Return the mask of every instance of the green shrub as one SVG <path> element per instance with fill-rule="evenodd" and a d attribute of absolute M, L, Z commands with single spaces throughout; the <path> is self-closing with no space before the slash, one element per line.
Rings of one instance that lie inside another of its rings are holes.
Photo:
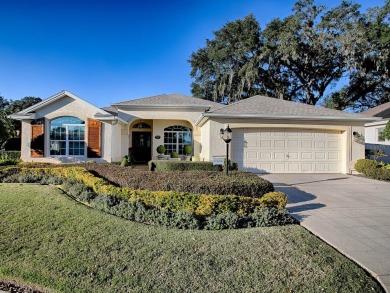
<path fill-rule="evenodd" d="M 113 186 L 102 178 L 95 177 L 84 168 L 80 167 L 71 167 L 69 168 L 20 169 L 22 173 L 41 174 L 48 174 L 81 182 L 87 186 L 97 194 L 103 194 L 131 201 L 141 201 L 148 207 L 152 207 L 162 210 L 164 209 L 174 213 L 178 211 L 185 210 L 200 216 L 205 216 L 213 214 L 217 214 L 226 211 L 230 211 L 242 215 L 246 215 L 250 213 L 257 207 L 268 207 L 269 202 L 260 200 L 262 198 L 256 198 L 232 195 L 212 195 L 198 194 L 170 191 L 161 191 L 135 190 L 131 188 Z M 76 183 L 69 187 L 69 191 L 73 196 L 73 190 L 78 187 Z M 276 206 L 275 199 L 271 203 L 271 207 Z M 280 208 L 283 203 L 277 204 Z"/>
<path fill-rule="evenodd" d="M 0 150 L 0 161 L 4 160 L 8 160 L 19 161 L 21 156 L 21 152 L 19 151 L 8 151 Z"/>
<path fill-rule="evenodd" d="M 245 172 L 236 171 L 232 172 L 227 176 L 223 173 L 219 172 L 203 171 L 189 171 L 183 172 L 179 171 L 165 172 L 148 172 L 137 170 L 121 168 L 110 164 L 95 164 L 92 166 L 86 166 L 87 169 L 96 173 L 101 177 L 113 183 L 118 186 L 144 190 L 145 189 L 156 191 L 167 191 L 171 190 L 175 191 L 191 193 L 208 194 L 231 195 L 254 197 L 260 197 L 266 193 L 274 190 L 272 183 L 254 174 Z"/>
<path fill-rule="evenodd" d="M 367 159 L 360 159 L 355 163 L 355 167 L 354 165 L 356 171 L 365 175 L 368 170 L 372 170 L 377 168 L 378 167 L 378 163 L 376 161 Z"/>
<path fill-rule="evenodd" d="M 192 154 L 193 149 L 191 145 L 185 145 L 184 148 L 184 154 L 187 155 L 187 156 Z"/>
<path fill-rule="evenodd" d="M 172 152 L 171 157 L 172 158 L 179 158 L 179 154 L 176 152 Z"/>
<path fill-rule="evenodd" d="M 380 180 L 390 180 L 390 169 L 382 168 L 376 168 L 374 169 L 368 169 L 365 171 L 365 175 L 369 178 Z"/>
<path fill-rule="evenodd" d="M 285 193 L 281 192 L 271 192 L 264 194 L 260 199 L 260 201 L 265 205 L 263 206 L 270 207 L 280 209 L 284 209 L 287 203 L 287 197 Z"/>
<path fill-rule="evenodd" d="M 240 217 L 236 214 L 229 211 L 227 211 L 216 215 L 214 214 L 207 218 L 206 227 L 206 229 L 212 230 L 231 229 L 236 229 L 240 227 Z"/>
<path fill-rule="evenodd" d="M 259 208 L 261 209 L 256 209 L 253 213 L 248 216 L 247 221 L 247 227 L 262 227 L 279 226 L 292 224 L 296 224 L 298 222 L 293 218 L 289 214 L 285 209 L 267 208 Z"/>
<path fill-rule="evenodd" d="M 0 160 L 0 166 L 7 166 L 14 165 L 18 164 L 18 161 L 13 159 L 2 159 L 4 160 Z"/>
<path fill-rule="evenodd" d="M 221 169 L 220 165 L 215 165 L 214 166 L 212 162 L 204 162 L 182 161 L 156 160 L 152 160 L 148 162 L 149 170 L 152 171 L 188 171 L 192 170 L 215 171 L 220 171 Z"/>
<path fill-rule="evenodd" d="M 121 167 L 125 167 L 129 166 L 129 160 L 128 156 L 124 156 L 121 162 Z"/>
<path fill-rule="evenodd" d="M 151 198 L 144 197 L 144 198 L 132 200 L 110 195 L 102 194 L 98 195 L 89 188 L 80 178 L 84 178 L 79 172 L 83 173 L 81 168 L 72 168 L 76 170 L 67 170 L 61 172 L 56 168 L 46 169 L 31 169 L 32 173 L 28 173 L 26 169 L 21 173 L 14 173 L 6 178 L 16 177 L 17 180 L 39 181 L 41 177 L 41 183 L 52 181 L 54 177 L 45 173 L 53 173 L 64 176 L 69 176 L 70 179 L 56 179 L 63 181 L 62 189 L 79 201 L 99 210 L 131 220 L 149 224 L 161 225 L 173 228 L 188 229 L 233 229 L 247 227 L 256 227 L 292 224 L 294 221 L 285 210 L 276 209 L 272 207 L 268 208 L 260 207 L 257 200 L 257 208 L 247 208 L 247 213 L 244 213 L 244 206 L 238 202 L 244 198 L 183 194 L 189 196 L 183 200 L 188 207 L 197 208 L 198 212 L 203 209 L 203 212 L 199 213 L 184 209 L 173 211 L 173 207 L 178 203 L 174 201 L 179 199 L 182 194 L 174 193 L 169 193 L 172 200 L 158 206 L 149 205 Z M 246 197 L 245 202 L 250 205 L 255 203 Z M 209 208 L 212 213 L 208 214 L 203 213 Z M 104 187 L 104 184 L 96 184 L 94 185 Z M 150 191 L 143 191 L 150 194 L 151 195 Z M 93 179 L 89 178 L 89 183 Z M 236 209 L 239 206 L 241 210 Z M 164 203 L 163 199 L 160 203 Z"/>
<path fill-rule="evenodd" d="M 356 171 L 365 175 L 366 177 L 379 180 L 390 180 L 390 169 L 388 169 L 388 166 L 383 164 L 384 163 L 379 163 L 373 160 L 363 159 L 356 161 L 355 167 Z"/>
<path fill-rule="evenodd" d="M 238 169 L 238 164 L 236 162 L 232 162 L 229 158 L 228 163 L 228 165 L 229 171 L 237 171 Z M 225 157 L 223 165 L 221 166 L 222 170 L 224 170 L 225 172 L 226 166 L 226 159 Z"/>
<path fill-rule="evenodd" d="M 164 154 L 166 150 L 165 146 L 163 145 L 159 145 L 156 150 L 158 152 L 156 153 L 163 154 Z"/>

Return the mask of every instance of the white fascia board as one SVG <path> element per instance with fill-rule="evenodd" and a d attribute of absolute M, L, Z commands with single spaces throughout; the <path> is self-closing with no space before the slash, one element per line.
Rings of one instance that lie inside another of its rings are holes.
<path fill-rule="evenodd" d="M 119 116 L 109 115 L 102 116 L 100 115 L 96 115 L 95 113 L 94 118 L 95 119 L 101 121 L 118 121 L 124 124 L 128 124 L 126 123 L 128 122 L 123 119 L 118 117 Z"/>
<path fill-rule="evenodd" d="M 36 119 L 36 113 L 22 114 L 21 114 L 15 113 L 17 114 L 12 114 L 7 116 L 8 118 L 16 120 L 32 120 Z"/>
<path fill-rule="evenodd" d="M 208 119 L 209 118 L 205 116 L 204 113 L 202 113 L 195 122 L 196 127 L 197 126 L 201 126 L 199 127 L 203 126 L 203 125 Z"/>
<path fill-rule="evenodd" d="M 73 98 L 75 100 L 85 103 L 89 106 L 95 109 L 98 113 L 105 114 L 109 114 L 109 113 L 101 109 L 81 98 L 69 92 L 69 91 L 64 90 L 60 92 L 36 104 L 19 112 L 18 114 L 26 114 L 35 111 L 48 105 L 66 96 Z"/>
<path fill-rule="evenodd" d="M 142 109 L 149 110 L 159 110 L 161 111 L 162 109 L 167 110 L 173 109 L 176 110 L 201 110 L 205 111 L 211 108 L 211 105 L 190 105 L 192 104 L 184 105 L 171 104 L 159 105 L 149 105 L 151 104 L 143 105 L 142 104 L 136 105 L 131 105 L 115 104 L 110 105 L 118 109 L 129 110 L 133 109 L 136 110 L 144 110 Z"/>
<path fill-rule="evenodd" d="M 365 124 L 366 127 L 371 126 L 386 125 L 389 120 L 390 119 L 380 119 L 382 120 L 368 123 Z"/>
<path fill-rule="evenodd" d="M 253 118 L 276 119 L 282 119 L 305 120 L 329 120 L 352 121 L 377 121 L 381 119 L 377 117 L 348 117 L 326 116 L 300 116 L 278 115 L 274 115 L 252 114 L 232 114 L 208 113 L 204 113 L 203 116 L 206 117 L 230 118 Z"/>

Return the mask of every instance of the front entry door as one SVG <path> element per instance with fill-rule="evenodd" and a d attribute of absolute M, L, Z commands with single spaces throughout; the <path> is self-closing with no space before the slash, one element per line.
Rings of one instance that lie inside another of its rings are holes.
<path fill-rule="evenodd" d="M 134 159 L 136 163 L 145 163 L 151 160 L 151 132 L 133 132 L 132 135 L 132 143 L 133 149 Z"/>

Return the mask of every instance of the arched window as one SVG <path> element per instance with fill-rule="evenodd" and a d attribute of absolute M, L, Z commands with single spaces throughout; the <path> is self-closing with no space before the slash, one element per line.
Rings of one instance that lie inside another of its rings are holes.
<path fill-rule="evenodd" d="M 144 129 L 149 129 L 152 127 L 148 124 L 146 123 L 141 123 L 143 122 L 139 123 L 138 123 L 133 126 L 133 128 Z"/>
<path fill-rule="evenodd" d="M 75 117 L 69 116 L 63 116 L 50 121 L 50 155 L 59 156 L 85 156 L 85 121 Z"/>
<path fill-rule="evenodd" d="M 190 128 L 188 127 L 177 125 L 173 125 L 175 126 L 171 126 L 164 129 L 164 145 L 168 154 L 170 154 L 174 152 L 176 152 L 181 155 L 185 154 L 184 153 L 184 146 L 187 145 L 192 145 L 192 132 Z"/>

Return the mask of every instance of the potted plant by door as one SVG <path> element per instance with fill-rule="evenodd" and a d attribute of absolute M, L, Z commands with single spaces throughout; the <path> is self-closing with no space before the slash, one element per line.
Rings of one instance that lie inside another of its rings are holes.
<path fill-rule="evenodd" d="M 171 155 L 171 156 L 170 160 L 179 161 L 180 161 L 180 158 L 178 153 L 177 152 L 173 152 Z"/>
<path fill-rule="evenodd" d="M 157 156 L 158 160 L 165 160 L 165 158 L 164 154 L 166 150 L 167 149 L 163 146 L 165 145 L 159 145 L 156 150 L 157 150 L 157 151 L 159 155 Z"/>
<path fill-rule="evenodd" d="M 184 151 L 185 159 L 186 161 L 190 161 L 191 160 L 191 156 L 193 149 L 191 145 L 185 145 L 184 147 Z"/>

